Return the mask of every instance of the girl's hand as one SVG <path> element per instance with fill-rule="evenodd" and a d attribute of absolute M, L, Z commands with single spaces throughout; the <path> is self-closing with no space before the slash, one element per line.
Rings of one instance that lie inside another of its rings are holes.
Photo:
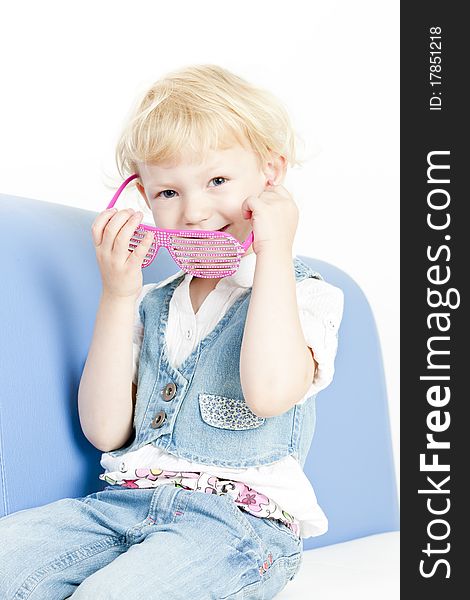
<path fill-rule="evenodd" d="M 118 297 L 132 297 L 136 299 L 140 293 L 143 285 L 142 262 L 151 245 L 153 238 L 152 232 L 147 232 L 144 238 L 134 251 L 129 252 L 129 242 L 143 217 L 142 212 L 135 212 L 132 208 L 119 211 L 115 209 L 108 209 L 98 215 L 92 225 L 92 236 L 103 285 L 103 293 Z"/>
<path fill-rule="evenodd" d="M 289 192 L 281 185 L 274 185 L 269 181 L 264 191 L 258 196 L 251 196 L 245 199 L 242 205 L 243 219 L 251 219 L 254 236 L 253 250 L 256 254 L 274 249 L 291 253 L 299 217 L 298 208 Z"/>

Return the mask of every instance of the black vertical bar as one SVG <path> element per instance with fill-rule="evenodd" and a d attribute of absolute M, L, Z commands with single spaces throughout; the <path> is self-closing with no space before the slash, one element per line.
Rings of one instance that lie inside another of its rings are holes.
<path fill-rule="evenodd" d="M 469 517 L 462 514 L 469 504 L 465 485 L 470 436 L 467 406 L 470 401 L 466 374 L 470 372 L 470 346 L 467 307 L 470 250 L 466 242 L 470 237 L 466 218 L 469 195 L 465 181 L 470 165 L 467 143 L 469 129 L 468 107 L 464 109 L 466 81 L 468 77 L 468 51 L 469 27 L 458 2 L 401 2 L 401 274 L 401 598 L 456 599 L 468 595 L 465 536 L 469 530 Z"/>

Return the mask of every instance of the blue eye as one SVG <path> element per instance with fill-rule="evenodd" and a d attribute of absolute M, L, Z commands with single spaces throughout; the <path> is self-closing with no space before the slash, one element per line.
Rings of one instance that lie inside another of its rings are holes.
<path fill-rule="evenodd" d="M 169 199 L 173 198 L 176 193 L 174 190 L 168 189 L 169 190 L 164 190 L 156 195 L 155 197 L 157 198 L 162 195 L 165 199 Z M 211 178 L 211 182 L 220 182 L 215 184 L 215 187 L 218 187 L 228 180 L 227 179 L 223 177 L 216 177 L 212 179 Z M 172 195 L 171 196 L 167 195 L 167 193 L 171 193 Z"/>
<path fill-rule="evenodd" d="M 216 177 L 211 180 L 211 181 L 215 181 L 214 182 L 218 180 L 218 181 L 222 180 L 222 183 L 228 180 L 225 179 L 227 178 L 221 177 Z M 219 184 L 215 186 L 218 187 L 218 185 L 222 185 L 220 184 Z"/>
<path fill-rule="evenodd" d="M 163 197 L 169 199 L 175 197 L 173 196 L 168 196 L 164 195 L 168 192 L 169 192 L 173 194 L 175 193 L 174 190 L 164 190 L 158 194 L 157 197 L 161 195 L 162 194 L 165 196 Z"/>

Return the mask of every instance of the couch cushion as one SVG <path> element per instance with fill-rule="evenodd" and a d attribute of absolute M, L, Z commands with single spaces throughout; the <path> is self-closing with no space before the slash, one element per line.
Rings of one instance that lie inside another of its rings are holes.
<path fill-rule="evenodd" d="M 323 600 L 365 600 L 397 600 L 399 596 L 399 532 L 395 531 L 361 538 L 310 550 L 304 552 L 300 570 L 296 576 L 276 598 L 276 600 L 309 600 L 316 598 Z"/>

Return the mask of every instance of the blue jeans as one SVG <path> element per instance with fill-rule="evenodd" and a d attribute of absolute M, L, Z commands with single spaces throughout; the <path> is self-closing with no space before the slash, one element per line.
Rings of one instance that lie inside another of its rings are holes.
<path fill-rule="evenodd" d="M 75 600 L 131 600 L 135 599 L 196 600 L 266 600 L 274 598 L 299 571 L 302 555 L 302 542 L 282 522 L 253 516 L 237 507 L 228 495 L 220 496 L 166 485 L 151 489 L 133 489 L 109 486 L 103 490 L 78 499 L 64 499 L 36 508 L 19 511 L 0 519 L 0 599 L 5 600 L 62 600 L 70 596 Z"/>

